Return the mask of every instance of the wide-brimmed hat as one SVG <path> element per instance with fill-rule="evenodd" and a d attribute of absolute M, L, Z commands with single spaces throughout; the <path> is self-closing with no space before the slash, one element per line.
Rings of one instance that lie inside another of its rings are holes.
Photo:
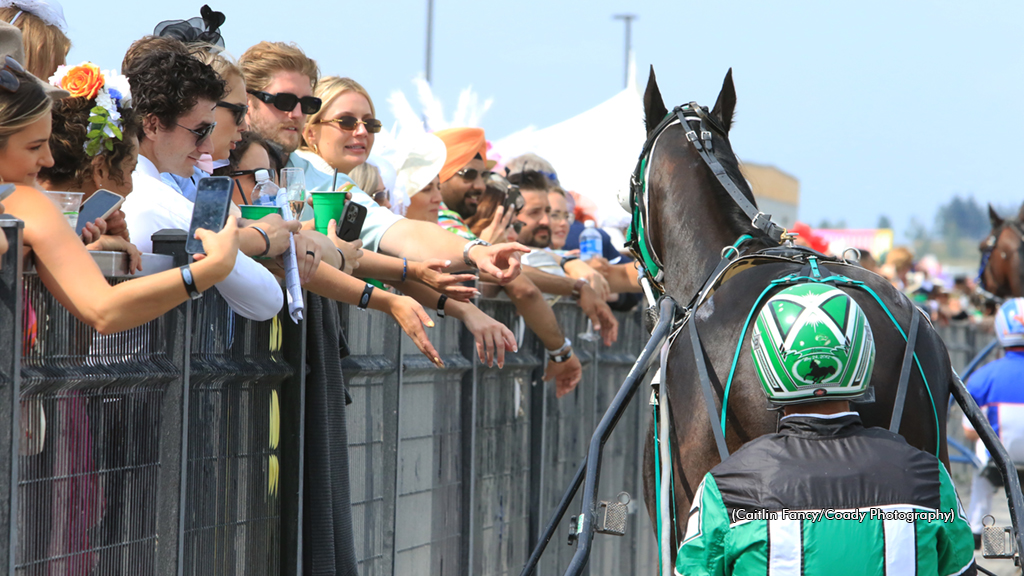
<path fill-rule="evenodd" d="M 25 64 L 24 51 L 22 35 L 20 30 L 16 27 L 5 22 L 0 22 L 0 61 L 2 61 L 4 56 L 10 56 L 20 64 Z M 70 96 L 69 92 L 51 85 L 48 82 L 38 78 L 26 71 L 26 74 L 36 81 L 43 89 L 45 93 L 53 99 L 61 99 Z"/>
<path fill-rule="evenodd" d="M 395 189 L 404 191 L 410 198 L 427 186 L 441 171 L 446 159 L 446 148 L 444 142 L 434 134 L 426 133 L 410 139 L 403 144 L 408 153 L 397 173 Z"/>

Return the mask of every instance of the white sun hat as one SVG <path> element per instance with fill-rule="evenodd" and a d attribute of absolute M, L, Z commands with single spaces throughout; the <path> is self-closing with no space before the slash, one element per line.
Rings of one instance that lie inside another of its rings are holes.
<path fill-rule="evenodd" d="M 397 173 L 395 189 L 410 198 L 427 186 L 433 179 L 439 175 L 445 163 L 447 151 L 444 142 L 434 134 L 425 133 L 415 136 L 400 145 L 408 152 Z"/>

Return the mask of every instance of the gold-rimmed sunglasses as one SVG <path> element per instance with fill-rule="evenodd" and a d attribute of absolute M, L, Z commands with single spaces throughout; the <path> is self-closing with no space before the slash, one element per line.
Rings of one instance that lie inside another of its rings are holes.
<path fill-rule="evenodd" d="M 341 116 L 343 117 L 326 120 L 322 120 L 317 123 L 324 124 L 331 123 L 335 124 L 341 129 L 347 131 L 355 131 L 359 124 L 363 124 L 368 132 L 375 134 L 380 132 L 382 128 L 382 122 L 377 119 L 360 120 L 352 116 Z"/>

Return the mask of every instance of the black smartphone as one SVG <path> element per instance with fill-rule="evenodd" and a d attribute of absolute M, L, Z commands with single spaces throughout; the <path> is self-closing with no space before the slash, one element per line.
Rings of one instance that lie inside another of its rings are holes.
<path fill-rule="evenodd" d="M 233 180 L 228 177 L 207 177 L 199 180 L 197 187 L 196 200 L 190 225 L 190 229 L 186 241 L 186 252 L 190 254 L 204 253 L 202 242 L 194 237 L 197 229 L 202 228 L 218 233 L 224 226 L 228 216 L 233 186 Z"/>
<path fill-rule="evenodd" d="M 104 189 L 100 189 L 93 194 L 89 198 L 81 207 L 76 228 L 76 233 L 80 235 L 87 223 L 95 221 L 97 219 L 105 219 L 122 205 L 124 201 L 124 197 Z"/>
<path fill-rule="evenodd" d="M 503 202 L 504 214 L 508 214 L 510 210 L 519 211 L 524 207 L 525 201 L 520 191 L 518 186 L 512 185 L 507 189 L 505 201 Z"/>
<path fill-rule="evenodd" d="M 337 224 L 336 233 L 339 238 L 347 242 L 352 242 L 359 238 L 368 210 L 364 206 L 352 201 L 348 201 L 339 222 Z"/>

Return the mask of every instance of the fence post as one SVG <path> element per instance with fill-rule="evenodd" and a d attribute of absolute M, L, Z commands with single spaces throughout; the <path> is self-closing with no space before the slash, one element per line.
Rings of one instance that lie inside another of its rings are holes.
<path fill-rule="evenodd" d="M 11 576 L 15 574 L 15 552 L 18 540 L 17 517 L 18 441 L 20 433 L 20 362 L 22 350 L 22 296 L 23 292 L 21 246 L 23 222 L 6 215 L 0 215 L 0 234 L 4 235 L 8 244 L 7 252 L 0 256 L 0 356 L 0 397 L 7 406 L 7 425 L 0 428 L 0 453 L 8 453 L 8 458 L 0 458 L 0 541 L 7 541 L 7 546 L 0 546 L 0 562 L 8 566 L 6 572 Z"/>
<path fill-rule="evenodd" d="M 160 536 L 158 551 L 158 569 L 161 576 L 181 576 L 183 569 L 185 514 L 185 504 L 187 484 L 187 456 L 189 400 L 189 364 L 191 356 L 192 318 L 192 304 L 190 300 L 167 313 L 167 322 L 169 354 L 173 365 L 181 368 L 180 376 L 168 385 L 161 409 L 161 420 L 163 428 L 160 445 L 160 472 L 157 523 L 157 532 Z M 182 230 L 161 230 L 152 236 L 154 253 L 174 256 L 174 266 L 182 266 L 188 262 L 188 255 L 183 251 L 187 233 Z"/>

